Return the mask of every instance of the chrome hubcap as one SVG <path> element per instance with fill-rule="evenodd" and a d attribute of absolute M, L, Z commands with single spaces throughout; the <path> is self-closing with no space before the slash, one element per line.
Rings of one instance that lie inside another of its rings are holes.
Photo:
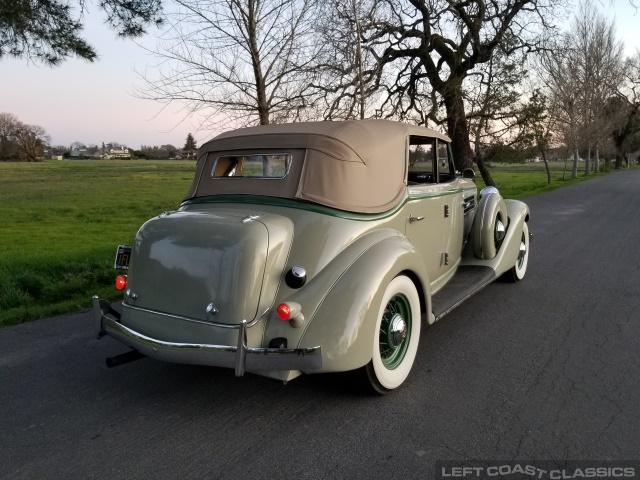
<path fill-rule="evenodd" d="M 496 221 L 495 230 L 495 240 L 496 242 L 500 242 L 504 239 L 506 230 L 504 224 L 499 220 Z"/>
<path fill-rule="evenodd" d="M 518 258 L 522 260 L 525 256 L 527 251 L 526 244 L 523 242 L 521 242 L 519 250 L 519 254 Z"/>
<path fill-rule="evenodd" d="M 523 232 L 521 239 L 518 256 L 517 267 L 519 269 L 523 269 L 527 252 L 527 247 L 525 233 Z"/>
<path fill-rule="evenodd" d="M 391 320 L 388 332 L 388 342 L 391 347 L 394 348 L 398 347 L 405 339 L 407 334 L 407 325 L 405 321 L 400 314 L 395 314 Z"/>

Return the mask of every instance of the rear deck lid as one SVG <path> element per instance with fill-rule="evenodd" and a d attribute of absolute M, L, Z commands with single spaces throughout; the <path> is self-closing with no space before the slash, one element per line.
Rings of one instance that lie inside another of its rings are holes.
<path fill-rule="evenodd" d="M 238 324 L 244 319 L 249 322 L 256 317 L 264 275 L 269 239 L 268 230 L 262 222 L 240 216 L 214 214 L 199 212 L 171 212 L 152 219 L 143 225 L 137 234 L 129 274 L 128 286 L 137 298 L 128 297 L 126 302 L 134 306 L 205 321 L 232 324 Z M 211 305 L 208 310 L 215 310 L 216 314 L 207 314 L 207 307 Z"/>

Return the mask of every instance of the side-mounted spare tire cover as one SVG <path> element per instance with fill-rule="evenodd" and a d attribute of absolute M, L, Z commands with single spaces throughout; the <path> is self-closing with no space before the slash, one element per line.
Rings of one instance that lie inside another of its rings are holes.
<path fill-rule="evenodd" d="M 508 218 L 506 205 L 501 195 L 495 187 L 486 187 L 480 192 L 481 197 L 472 230 L 472 234 L 474 249 L 474 253 L 477 258 L 489 260 L 494 258 L 500 245 L 509 222 Z"/>

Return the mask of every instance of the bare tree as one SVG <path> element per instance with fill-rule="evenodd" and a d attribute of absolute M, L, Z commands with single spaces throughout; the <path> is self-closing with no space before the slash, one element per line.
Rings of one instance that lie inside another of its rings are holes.
<path fill-rule="evenodd" d="M 312 56 L 311 22 L 313 18 L 313 4 L 311 0 L 176 0 L 177 10 L 168 13 L 168 30 L 162 35 L 156 48 L 150 52 L 158 61 L 154 68 L 141 73 L 144 84 L 137 92 L 138 96 L 167 104 L 176 103 L 182 107 L 185 115 L 199 114 L 202 128 L 211 128 L 229 121 L 238 126 L 270 123 L 303 118 L 309 105 L 307 94 L 310 87 L 304 73 Z"/>
<path fill-rule="evenodd" d="M 20 155 L 22 159 L 28 162 L 36 162 L 42 160 L 43 147 L 50 139 L 43 127 L 36 125 L 29 125 L 21 124 L 17 130 L 16 135 L 19 147 Z"/>
<path fill-rule="evenodd" d="M 386 0 L 387 19 L 379 23 L 376 33 L 370 36 L 369 41 L 386 41 L 387 45 L 379 64 L 396 73 L 394 84 L 389 87 L 390 97 L 387 103 L 391 103 L 403 97 L 413 99 L 425 92 L 424 84 L 428 83 L 433 92 L 431 99 L 441 99 L 446 113 L 447 130 L 452 139 L 452 147 L 458 170 L 472 165 L 473 153 L 470 144 L 470 132 L 464 93 L 464 80 L 478 65 L 489 63 L 498 45 L 504 45 L 507 37 L 511 45 L 504 51 L 508 55 L 520 50 L 531 51 L 539 47 L 540 26 L 551 30 L 549 22 L 550 14 L 559 3 L 548 0 L 471 0 L 463 2 L 455 2 L 443 0 Z M 429 116 L 436 113 L 436 106 Z"/>
<path fill-rule="evenodd" d="M 15 136 L 17 128 L 20 123 L 18 119 L 15 115 L 7 113 L 0 113 L 0 161 L 6 161 L 18 157 L 18 147 Z"/>
<path fill-rule="evenodd" d="M 378 20 L 380 0 L 329 0 L 319 4 L 319 12 L 315 29 L 319 39 L 319 48 L 310 67 L 313 77 L 314 96 L 317 96 L 317 106 L 320 116 L 327 120 L 365 118 L 380 116 L 382 112 L 376 111 L 377 100 L 381 96 L 375 76 L 377 64 L 375 45 L 364 45 L 365 35 Z"/>
<path fill-rule="evenodd" d="M 584 87 L 584 77 L 577 74 L 579 64 L 575 50 L 566 44 L 561 47 L 557 47 L 550 51 L 544 52 L 541 58 L 541 64 L 545 70 L 546 84 L 549 91 L 557 123 L 558 129 L 562 131 L 567 148 L 573 157 L 572 178 L 577 178 L 580 120 L 579 108 L 580 110 L 581 93 Z"/>
<path fill-rule="evenodd" d="M 590 160 L 592 147 L 596 149 L 596 163 L 595 170 L 599 172 L 599 145 L 606 140 L 611 130 L 608 126 L 612 118 L 604 113 L 611 98 L 619 88 L 623 78 L 624 64 L 622 57 L 623 45 L 616 37 L 614 24 L 606 19 L 598 10 L 592 0 L 584 0 L 581 5 L 561 46 L 555 48 L 554 53 L 543 53 L 541 64 L 545 73 L 545 80 L 559 126 L 563 128 L 567 145 L 573 156 L 572 178 L 576 178 L 577 174 L 580 148 L 587 148 L 585 175 L 590 174 Z"/>
<path fill-rule="evenodd" d="M 575 40 L 576 49 L 581 64 L 577 74 L 584 75 L 582 95 L 582 144 L 587 147 L 587 156 L 585 162 L 585 175 L 589 175 L 590 171 L 591 150 L 595 147 L 596 151 L 596 163 L 595 170 L 599 172 L 599 160 L 598 147 L 601 142 L 605 140 L 608 130 L 603 113 L 608 100 L 619 89 L 624 77 L 623 43 L 616 38 L 615 26 L 613 21 L 607 21 L 605 17 L 597 11 L 596 7 L 592 0 L 584 0 L 579 9 L 579 16 L 574 23 L 575 29 L 572 33 Z"/>
<path fill-rule="evenodd" d="M 0 160 L 5 161 L 15 159 L 31 162 L 42 160 L 43 147 L 50 139 L 43 127 L 35 125 L 27 125 L 21 122 L 15 115 L 6 113 L 0 113 Z"/>
<path fill-rule="evenodd" d="M 627 60 L 625 67 L 625 79 L 616 96 L 609 100 L 605 117 L 609 120 L 611 127 L 611 138 L 615 148 L 616 160 L 615 169 L 622 169 L 623 161 L 626 157 L 628 163 L 628 154 L 635 150 L 640 148 L 640 51 L 637 51 L 635 56 Z"/>
<path fill-rule="evenodd" d="M 471 135 L 474 158 L 486 185 L 496 186 L 485 163 L 486 153 L 491 145 L 498 144 L 509 147 L 524 145 L 526 129 L 531 111 L 530 106 L 524 100 L 523 81 L 527 73 L 525 67 L 526 56 L 521 50 L 507 55 L 508 39 L 504 44 L 497 47 L 492 57 L 487 63 L 480 65 L 467 76 L 463 85 L 468 114 L 467 115 Z"/>

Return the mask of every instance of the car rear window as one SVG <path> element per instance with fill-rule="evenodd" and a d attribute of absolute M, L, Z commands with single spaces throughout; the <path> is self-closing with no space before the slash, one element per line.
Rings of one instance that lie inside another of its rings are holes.
<path fill-rule="evenodd" d="M 256 154 L 224 155 L 218 156 L 213 166 L 211 174 L 212 178 L 222 177 L 259 178 L 284 178 L 289 171 L 291 163 L 291 155 L 286 153 L 279 153 L 275 154 Z"/>

